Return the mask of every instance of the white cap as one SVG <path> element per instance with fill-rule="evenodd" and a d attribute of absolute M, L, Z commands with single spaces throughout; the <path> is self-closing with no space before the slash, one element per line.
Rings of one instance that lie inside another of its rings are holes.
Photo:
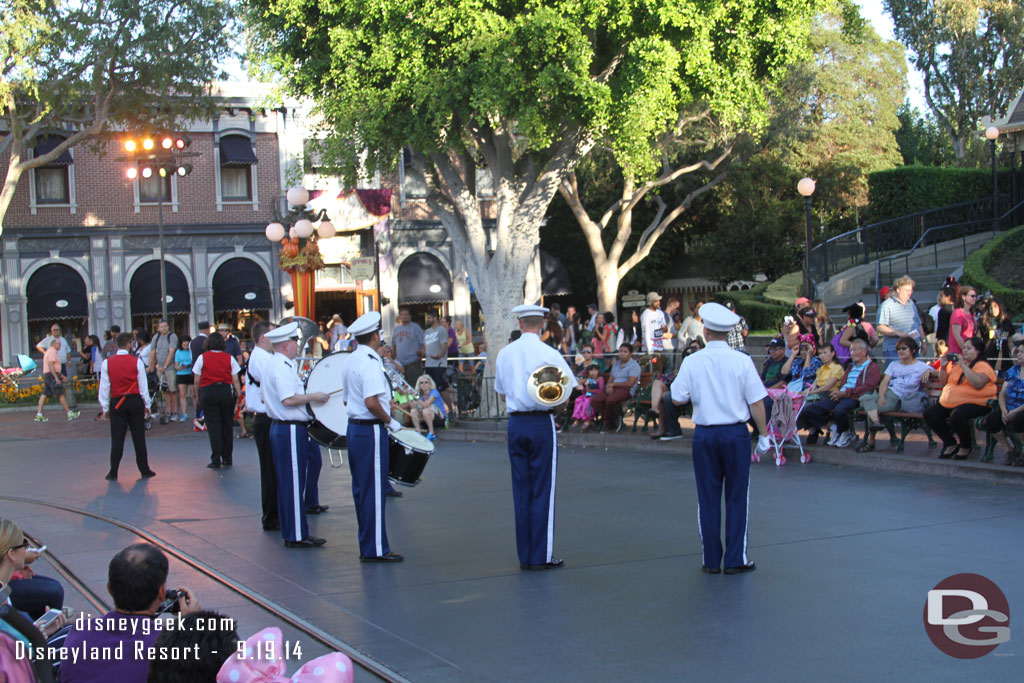
<path fill-rule="evenodd" d="M 293 321 L 269 331 L 263 335 L 272 343 L 280 343 L 292 339 L 297 339 L 299 335 L 299 328 L 298 323 Z"/>
<path fill-rule="evenodd" d="M 544 317 L 549 313 L 549 309 L 538 305 L 523 304 L 512 309 L 512 313 L 518 318 L 537 317 Z"/>
<path fill-rule="evenodd" d="M 740 321 L 740 317 L 721 304 L 711 302 L 704 304 L 699 308 L 698 312 L 703 321 L 704 326 L 710 330 L 720 332 L 728 332 Z"/>
<path fill-rule="evenodd" d="M 380 328 L 381 316 L 379 312 L 375 311 L 369 311 L 356 319 L 352 324 L 348 326 L 348 332 L 354 337 L 370 333 Z"/>

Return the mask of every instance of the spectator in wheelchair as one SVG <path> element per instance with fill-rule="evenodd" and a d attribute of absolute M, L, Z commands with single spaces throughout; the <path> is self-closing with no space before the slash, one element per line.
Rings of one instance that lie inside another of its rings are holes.
<path fill-rule="evenodd" d="M 850 344 L 851 362 L 839 387 L 833 390 L 825 397 L 804 409 L 799 422 L 801 427 L 809 429 L 812 436 L 826 425 L 831 416 L 833 423 L 833 430 L 828 445 L 844 448 L 852 444 L 857 435 L 849 429 L 849 414 L 858 407 L 861 395 L 877 390 L 881 377 L 881 372 L 878 366 L 868 355 L 868 342 L 856 337 Z"/>
<path fill-rule="evenodd" d="M 1004 465 L 1024 466 L 1024 454 L 1020 454 L 1009 443 L 1005 431 L 1010 430 L 1019 435 L 1024 431 L 1024 380 L 1021 376 L 1021 368 L 1024 363 L 1024 342 L 1014 346 L 1013 353 L 1014 364 L 1006 371 L 1003 385 L 998 397 L 998 407 L 985 418 L 985 429 L 1007 450 Z"/>
<path fill-rule="evenodd" d="M 920 347 L 916 340 L 909 336 L 903 336 L 898 339 L 895 346 L 895 352 L 898 356 L 898 360 L 889 364 L 884 373 L 877 392 L 869 392 L 860 397 L 860 406 L 868 416 L 867 440 L 857 448 L 857 452 L 866 452 L 875 450 L 876 434 L 883 427 L 880 417 L 880 412 L 895 411 L 918 413 L 923 410 L 927 395 L 923 387 L 931 378 L 931 367 L 916 357 Z"/>
<path fill-rule="evenodd" d="M 945 356 L 945 365 L 938 373 L 938 379 L 944 385 L 938 403 L 925 409 L 923 413 L 924 420 L 944 444 L 938 458 L 966 460 L 972 453 L 971 421 L 988 413 L 987 402 L 997 396 L 995 370 L 985 361 L 984 354 L 985 343 L 979 338 L 971 337 L 963 343 L 961 354 L 950 353 Z"/>

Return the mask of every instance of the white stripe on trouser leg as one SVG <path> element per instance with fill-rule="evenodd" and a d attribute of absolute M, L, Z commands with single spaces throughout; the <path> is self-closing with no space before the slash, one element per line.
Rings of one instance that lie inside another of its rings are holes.
<path fill-rule="evenodd" d="M 697 513 L 698 529 L 701 541 L 702 549 L 702 559 L 704 556 L 704 542 L 702 529 L 701 514 L 701 509 L 698 501 L 697 508 Z"/>
<path fill-rule="evenodd" d="M 553 548 L 555 504 L 557 461 L 557 433 L 553 414 L 551 420 L 552 442 L 552 456 L 548 515 L 546 553 L 547 562 L 553 561 Z"/>
<path fill-rule="evenodd" d="M 296 540 L 303 540 L 301 529 L 301 519 L 300 515 L 301 507 L 304 503 L 301 499 L 300 494 L 298 464 L 298 460 L 297 425 L 289 425 L 290 435 L 290 452 L 292 476 L 292 490 L 294 508 L 293 512 L 294 526 L 295 526 L 294 533 Z"/>
<path fill-rule="evenodd" d="M 381 470 L 380 448 L 381 444 L 381 430 L 384 428 L 380 425 L 373 425 L 374 439 L 374 501 L 375 533 L 375 542 L 376 556 L 384 555 L 382 541 Z"/>
<path fill-rule="evenodd" d="M 749 495 L 750 483 L 748 478 L 748 482 L 746 495 L 745 518 L 745 522 L 743 540 L 743 546 L 742 561 L 743 565 L 750 564 L 747 555 L 747 537 L 749 522 Z"/>

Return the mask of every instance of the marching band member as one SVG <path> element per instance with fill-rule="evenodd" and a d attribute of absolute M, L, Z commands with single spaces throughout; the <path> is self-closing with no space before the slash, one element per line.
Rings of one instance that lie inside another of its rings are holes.
<path fill-rule="evenodd" d="M 554 366 L 568 377 L 572 377 L 572 371 L 565 359 L 553 348 L 541 341 L 540 336 L 549 309 L 533 305 L 519 305 L 512 310 L 519 320 L 520 337 L 503 348 L 496 359 L 495 391 L 505 398 L 509 415 L 507 439 L 511 467 L 516 529 L 516 542 L 521 570 L 541 570 L 561 567 L 565 562 L 553 556 L 557 453 L 556 429 L 553 412 L 554 407 L 568 400 L 569 392 L 564 391 L 560 401 L 547 405 L 538 404 L 528 390 L 528 382 L 535 371 L 542 366 Z"/>
<path fill-rule="evenodd" d="M 402 424 L 390 416 L 392 391 L 377 349 L 380 345 L 380 313 L 371 310 L 358 318 L 347 329 L 359 344 L 346 367 L 343 385 L 348 418 L 347 439 L 353 494 L 357 518 L 360 559 L 364 562 L 401 562 L 404 557 L 390 550 L 385 527 L 385 499 L 389 485 L 388 481 L 390 440 L 385 429 L 396 431 L 402 428 Z"/>
<path fill-rule="evenodd" d="M 271 450 L 278 484 L 278 511 L 285 547 L 314 547 L 324 545 L 326 539 L 309 536 L 306 516 L 311 486 L 317 485 L 309 476 L 310 461 L 321 460 L 319 446 L 308 436 L 307 427 L 312 418 L 303 407 L 310 402 L 321 403 L 328 401 L 329 397 L 325 392 L 302 393 L 304 389 L 294 360 L 298 351 L 298 324 L 292 322 L 263 334 L 274 346 L 274 354 L 266 364 L 261 384 L 263 402 L 272 421 L 270 431 Z"/>
<path fill-rule="evenodd" d="M 277 327 L 272 321 L 258 321 L 253 326 L 251 333 L 255 346 L 248 361 L 246 377 L 247 389 L 245 395 L 246 409 L 254 414 L 253 427 L 253 434 L 257 449 L 260 469 L 262 515 L 262 526 L 265 531 L 280 530 L 277 502 L 277 482 L 271 450 L 270 435 L 271 422 L 262 395 L 261 385 L 266 367 L 273 355 L 273 344 L 264 335 Z"/>
<path fill-rule="evenodd" d="M 671 387 L 671 399 L 677 406 L 692 400 L 695 429 L 692 450 L 698 497 L 698 518 L 703 551 L 703 572 L 711 574 L 720 574 L 723 555 L 721 536 L 721 497 L 724 483 L 726 514 L 725 574 L 734 574 L 752 571 L 757 567 L 746 557 L 750 462 L 748 421 L 752 415 L 759 433 L 758 452 L 768 451 L 768 442 L 763 399 L 767 393 L 750 357 L 729 347 L 727 340 L 728 333 L 739 321 L 739 316 L 718 303 L 708 303 L 698 309 L 704 326 L 708 346 L 686 357 Z"/>

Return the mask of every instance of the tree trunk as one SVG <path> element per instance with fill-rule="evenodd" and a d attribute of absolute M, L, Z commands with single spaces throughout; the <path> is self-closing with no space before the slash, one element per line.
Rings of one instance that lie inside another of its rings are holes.
<path fill-rule="evenodd" d="M 597 302 L 601 312 L 613 311 L 618 317 L 617 306 L 617 295 L 621 279 L 618 274 L 617 264 L 610 261 L 606 261 L 599 265 L 595 265 L 597 280 Z"/>
<path fill-rule="evenodd" d="M 9 159 L 9 163 L 7 172 L 3 187 L 0 191 L 0 234 L 2 234 L 5 218 L 14 196 L 19 180 L 23 173 L 23 169 L 20 163 L 20 158 L 14 154 L 12 146 L 12 152 Z"/>

